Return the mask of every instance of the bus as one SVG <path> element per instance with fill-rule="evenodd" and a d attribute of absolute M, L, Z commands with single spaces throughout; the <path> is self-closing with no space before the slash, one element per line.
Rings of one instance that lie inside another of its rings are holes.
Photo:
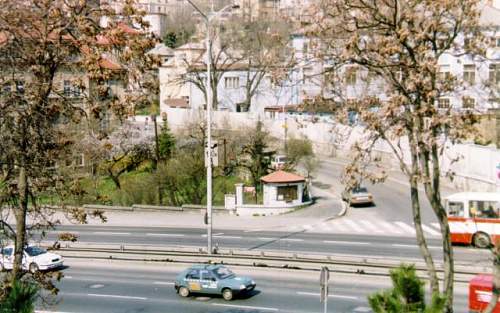
<path fill-rule="evenodd" d="M 452 243 L 472 244 L 479 248 L 486 248 L 500 240 L 500 193 L 476 192 L 463 192 L 450 195 L 445 198 L 445 207 L 447 211 Z"/>

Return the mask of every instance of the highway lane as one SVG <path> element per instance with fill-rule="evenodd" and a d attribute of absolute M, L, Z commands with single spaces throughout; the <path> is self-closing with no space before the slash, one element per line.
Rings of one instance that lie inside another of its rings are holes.
<path fill-rule="evenodd" d="M 273 251 L 338 255 L 353 255 L 361 257 L 402 258 L 409 261 L 414 260 L 422 260 L 414 237 L 397 237 L 370 235 L 332 234 L 322 234 L 303 232 L 273 232 L 269 231 L 249 232 L 233 230 L 214 229 L 214 244 L 225 249 L 240 249 L 262 251 Z M 87 226 L 58 226 L 56 233 L 49 233 L 48 240 L 55 240 L 60 233 L 69 232 L 77 234 L 79 242 L 84 243 L 163 246 L 206 247 L 206 229 L 200 228 L 131 227 Z M 489 266 L 491 259 L 491 251 L 461 246 L 455 246 L 455 261 L 464 264 L 485 264 Z M 428 243 L 432 253 L 437 258 L 441 258 L 440 240 L 431 238 Z"/>
<path fill-rule="evenodd" d="M 315 272 L 237 267 L 232 269 L 238 274 L 250 276 L 257 281 L 257 289 L 250 296 L 227 302 L 219 297 L 199 297 L 181 298 L 175 293 L 173 286 L 174 276 L 188 265 L 178 264 L 167 264 L 135 262 L 97 261 L 87 262 L 83 260 L 67 259 L 66 263 L 69 267 L 64 270 L 65 277 L 58 285 L 61 291 L 55 300 L 59 302 L 55 307 L 45 307 L 40 303 L 36 309 L 52 312 L 83 313 L 97 312 L 104 313 L 140 313 L 158 312 L 165 313 L 263 313 L 270 312 L 311 313 L 322 312 L 322 306 L 319 302 L 319 272 Z M 332 272 L 330 282 L 329 312 L 342 313 L 350 313 L 369 312 L 366 297 L 377 290 L 389 287 L 389 278 L 363 275 L 349 275 Z M 455 306 L 458 313 L 466 312 L 467 286 L 463 284 L 455 284 L 456 301 Z"/>

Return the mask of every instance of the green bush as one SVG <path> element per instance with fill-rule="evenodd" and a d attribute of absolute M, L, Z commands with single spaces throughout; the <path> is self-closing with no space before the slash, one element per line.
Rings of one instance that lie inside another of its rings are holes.
<path fill-rule="evenodd" d="M 434 297 L 430 304 L 426 305 L 424 287 L 425 283 L 417 276 L 415 266 L 402 264 L 398 268 L 391 270 L 390 275 L 393 287 L 390 289 L 370 295 L 368 299 L 370 306 L 375 313 L 439 313 L 443 311 L 445 301 L 444 297 Z"/>
<path fill-rule="evenodd" d="M 34 312 L 35 306 L 35 302 L 38 290 L 38 288 L 35 284 L 24 281 L 19 281 L 17 280 L 10 286 L 5 287 L 5 297 L 0 300 L 0 313 L 30 313 Z"/>

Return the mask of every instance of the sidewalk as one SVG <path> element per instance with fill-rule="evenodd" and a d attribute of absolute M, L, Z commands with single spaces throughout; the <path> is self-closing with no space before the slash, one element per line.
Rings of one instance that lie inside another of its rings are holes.
<path fill-rule="evenodd" d="M 104 213 L 107 218 L 107 223 L 101 223 L 99 219 L 90 219 L 87 225 L 98 226 L 147 227 L 167 227 L 190 228 L 203 228 L 207 226 L 204 223 L 204 214 L 200 212 L 192 213 L 181 212 L 177 213 L 170 213 L 155 211 L 109 211 Z M 249 231 L 279 230 L 301 225 L 320 223 L 325 218 L 316 217 L 292 216 L 287 214 L 276 216 L 270 216 L 242 217 L 234 215 L 224 214 L 213 214 L 213 229 L 231 229 Z M 55 217 L 60 219 L 62 225 L 72 225 L 72 223 L 66 220 L 59 212 Z M 302 210 L 314 209 L 312 208 L 307 208 Z"/>

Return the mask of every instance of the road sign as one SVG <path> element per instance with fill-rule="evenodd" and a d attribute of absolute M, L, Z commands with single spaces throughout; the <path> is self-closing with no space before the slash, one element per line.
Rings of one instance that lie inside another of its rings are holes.
<path fill-rule="evenodd" d="M 328 293 L 329 293 L 328 286 L 329 278 L 330 274 L 329 273 L 329 269 L 325 266 L 321 268 L 320 279 L 320 302 L 325 304 L 324 305 L 324 313 L 328 312 L 327 311 Z"/>
<path fill-rule="evenodd" d="M 216 140 L 212 140 L 211 158 L 212 160 L 211 165 L 212 163 L 212 167 L 217 167 L 218 165 L 218 143 Z M 205 145 L 205 166 L 207 167 L 209 166 L 208 161 L 208 150 L 206 142 Z"/>

